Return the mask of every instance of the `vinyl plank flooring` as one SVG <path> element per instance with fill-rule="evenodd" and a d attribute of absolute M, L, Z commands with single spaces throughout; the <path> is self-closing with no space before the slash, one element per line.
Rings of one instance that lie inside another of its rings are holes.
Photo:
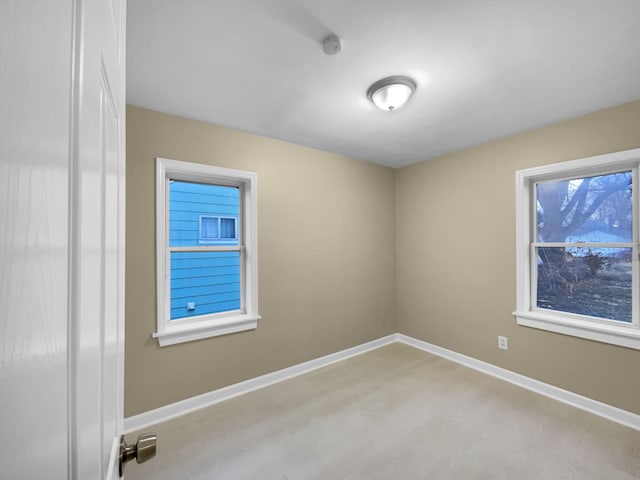
<path fill-rule="evenodd" d="M 416 479 L 621 480 L 640 479 L 640 432 L 617 424 L 454 363 L 402 344 L 393 344 L 158 425 L 158 457 L 143 465 L 128 464 L 126 479 L 231 479 L 235 480 L 278 479 Z"/>

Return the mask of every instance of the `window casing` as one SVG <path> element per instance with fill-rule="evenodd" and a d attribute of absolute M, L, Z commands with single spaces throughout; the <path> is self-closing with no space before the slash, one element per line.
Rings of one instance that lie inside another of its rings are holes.
<path fill-rule="evenodd" d="M 160 158 L 156 158 L 156 230 L 157 296 L 157 330 L 153 335 L 162 346 L 247 330 L 255 329 L 259 318 L 257 288 L 257 177 L 255 173 Z"/>
<path fill-rule="evenodd" d="M 631 150 L 516 171 L 516 234 L 517 306 L 514 314 L 519 325 L 527 326 L 640 350 L 640 295 L 638 197 L 638 167 L 640 163 L 640 149 Z"/>

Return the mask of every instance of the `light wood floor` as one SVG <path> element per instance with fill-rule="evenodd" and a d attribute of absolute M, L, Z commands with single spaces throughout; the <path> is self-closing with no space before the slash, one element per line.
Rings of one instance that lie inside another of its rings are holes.
<path fill-rule="evenodd" d="M 405 345 L 394 344 L 159 425 L 155 429 L 159 436 L 158 457 L 140 466 L 131 461 L 126 470 L 126 479 L 205 479 L 209 480 L 318 479 L 453 479 L 457 480 L 486 479 L 524 480 L 533 479 L 627 480 L 640 478 L 640 432 L 614 423 Z"/>

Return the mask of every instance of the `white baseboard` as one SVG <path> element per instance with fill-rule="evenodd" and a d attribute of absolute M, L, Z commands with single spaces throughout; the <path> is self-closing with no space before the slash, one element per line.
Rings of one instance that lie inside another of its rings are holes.
<path fill-rule="evenodd" d="M 401 334 L 396 334 L 396 340 L 405 344 L 444 358 L 481 372 L 495 377 L 545 396 L 575 407 L 637 430 L 640 430 L 640 415 L 635 414 L 621 409 L 583 396 L 513 372 L 456 352 Z"/>
<path fill-rule="evenodd" d="M 155 424 L 169 420 L 218 403 L 274 384 L 312 371 L 390 344 L 397 341 L 396 333 L 388 336 L 293 366 L 193 397 L 130 417 L 124 418 L 124 432 L 128 433 L 147 428 Z"/>
<path fill-rule="evenodd" d="M 218 403 L 321 368 L 395 342 L 399 342 L 441 357 L 532 391 L 640 431 L 640 415 L 635 414 L 519 374 L 476 359 L 402 334 L 396 333 L 367 343 L 280 370 L 168 405 L 124 419 L 124 432 L 128 433 L 147 428 L 155 424 L 175 418 Z"/>

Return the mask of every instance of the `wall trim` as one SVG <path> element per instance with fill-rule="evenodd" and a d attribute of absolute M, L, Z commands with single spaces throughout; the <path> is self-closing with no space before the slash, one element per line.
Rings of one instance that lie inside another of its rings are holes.
<path fill-rule="evenodd" d="M 124 432 L 128 433 L 147 428 L 151 426 L 213 405 L 221 402 L 307 373 L 393 343 L 397 341 L 396 334 L 392 334 L 387 336 L 331 354 L 308 361 L 283 369 L 196 396 L 136 415 L 124 419 Z"/>
<path fill-rule="evenodd" d="M 640 431 L 640 415 L 597 401 L 488 363 L 400 333 L 395 333 L 379 339 L 267 374 L 219 389 L 136 415 L 124 419 L 124 433 L 130 433 L 208 407 L 221 402 L 286 380 L 396 342 L 410 346 L 457 363 L 577 408 Z"/>
<path fill-rule="evenodd" d="M 468 356 L 401 334 L 396 334 L 397 341 L 452 361 L 475 370 L 492 376 L 526 389 L 615 422 L 640 431 L 640 415 L 612 406 L 534 379 Z"/>

